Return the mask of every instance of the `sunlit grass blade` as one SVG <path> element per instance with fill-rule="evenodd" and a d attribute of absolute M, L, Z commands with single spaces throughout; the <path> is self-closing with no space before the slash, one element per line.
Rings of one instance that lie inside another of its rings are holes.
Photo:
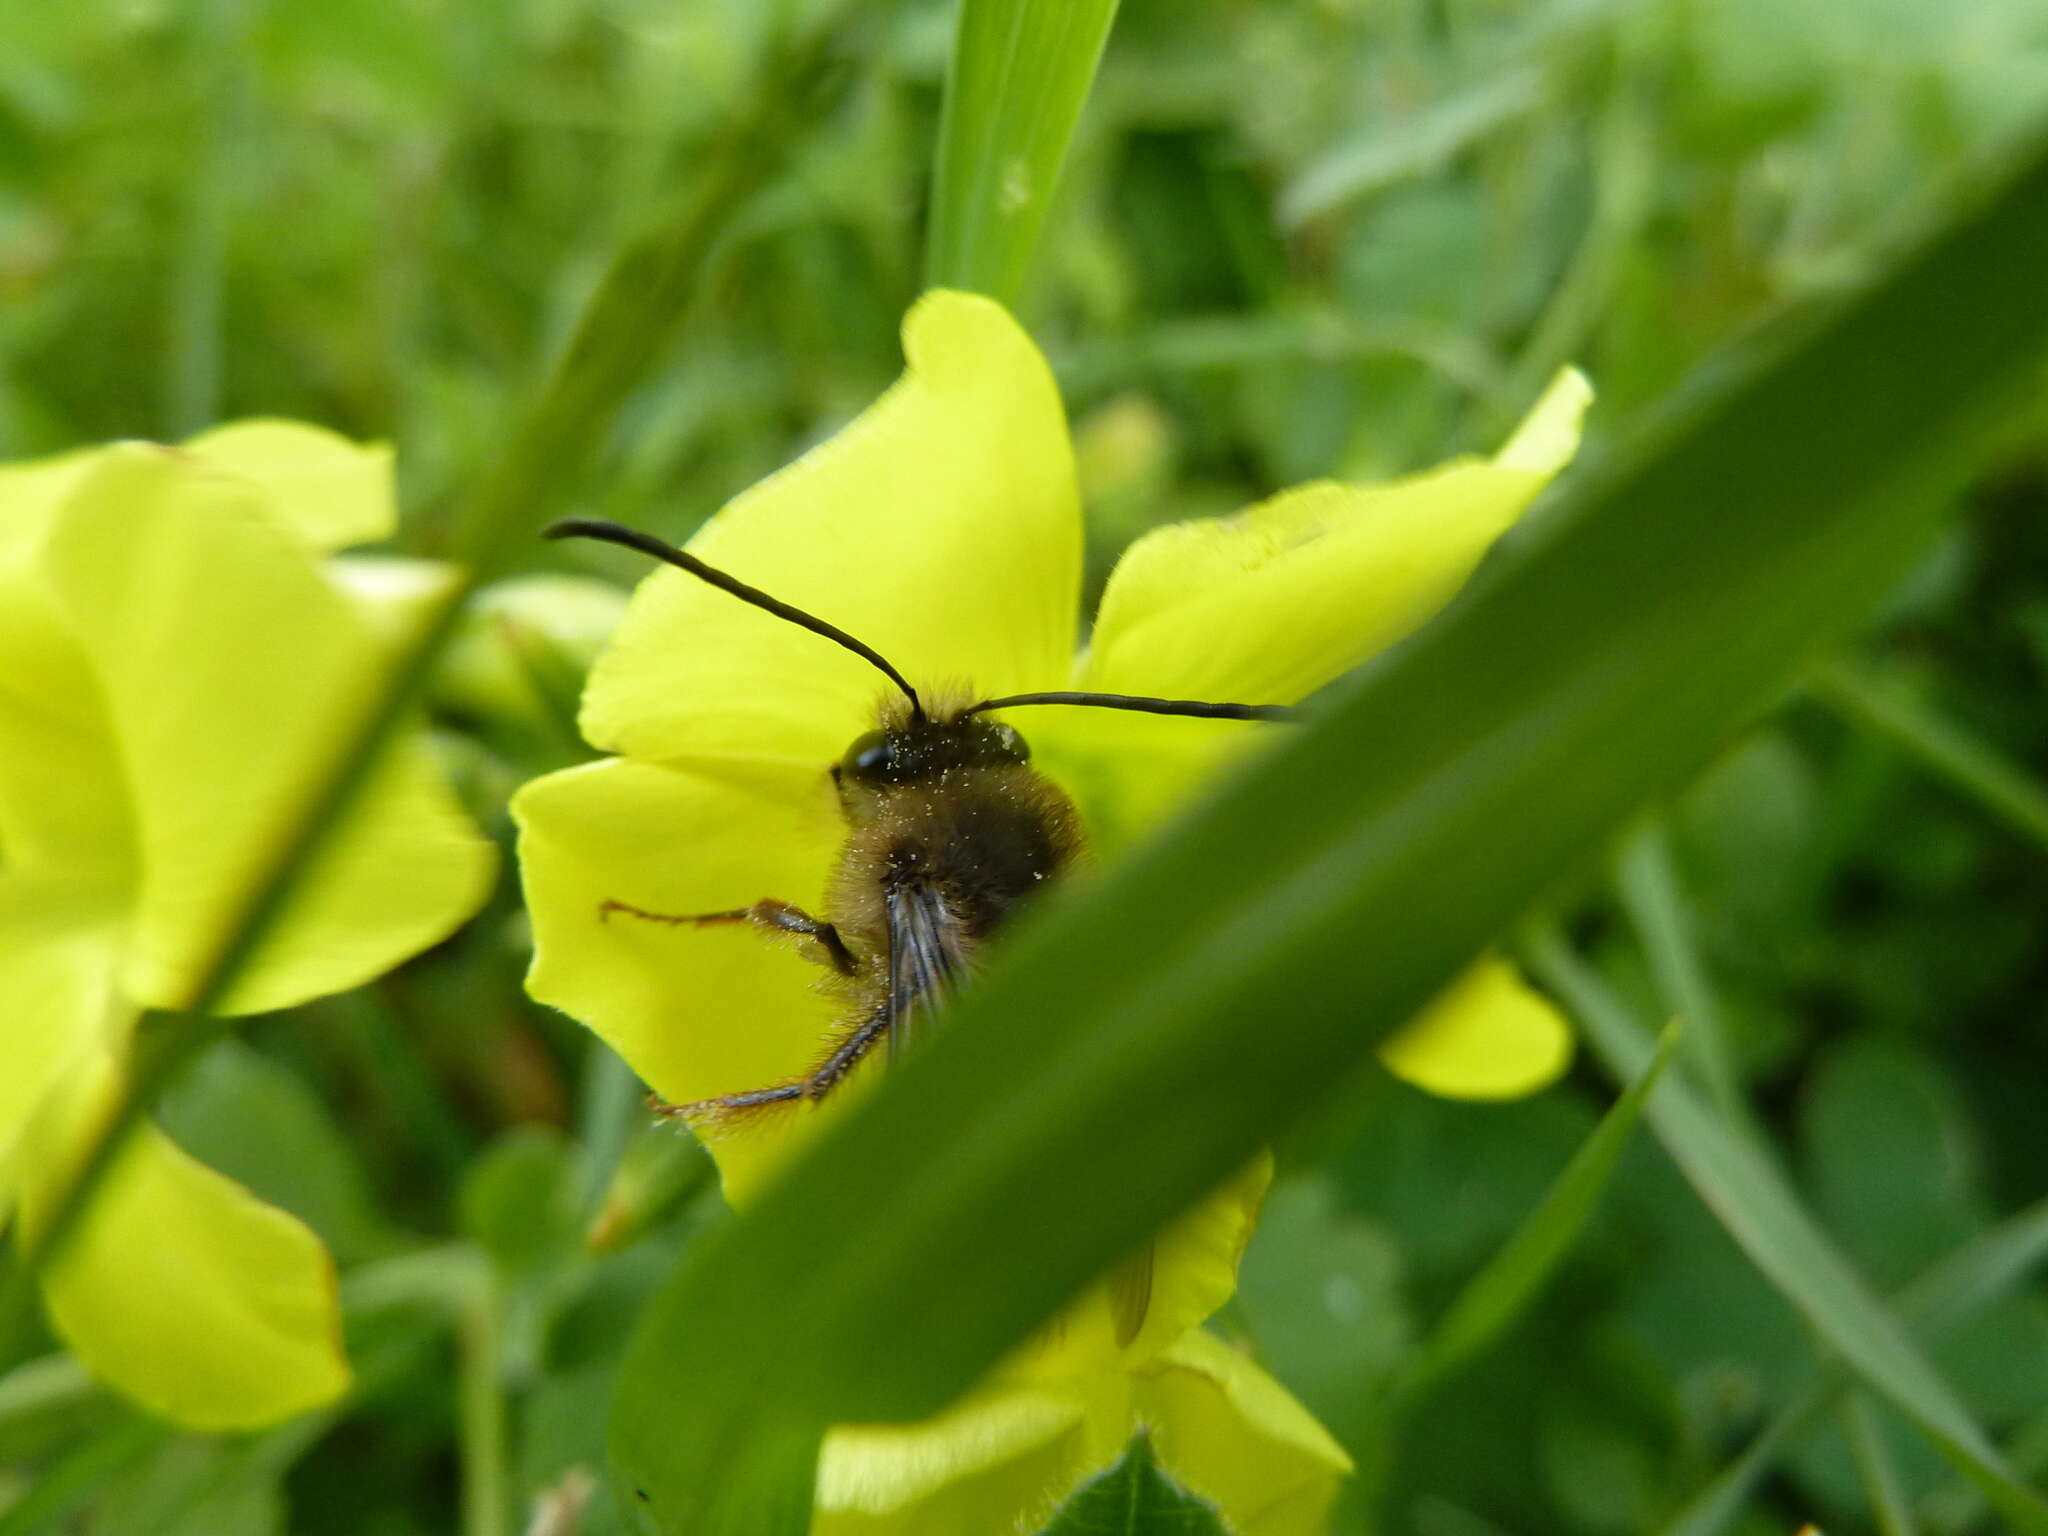
<path fill-rule="evenodd" d="M 2048 788 L 2003 754 L 1899 690 L 1849 662 L 1837 660 L 1816 669 L 1806 680 L 1813 695 L 1854 723 L 1889 740 L 2021 835 L 2048 850 Z"/>
<path fill-rule="evenodd" d="M 1658 1137 L 1694 1190 L 1757 1267 L 1851 1369 L 1903 1411 L 2019 1529 L 2048 1533 L 2048 1504 L 2016 1478 L 1951 1389 L 1929 1365 L 1892 1312 L 1870 1290 L 1805 1210 L 1776 1169 L 1757 1150 L 1725 1129 L 1683 1083 L 1673 1082 L 1650 1104 L 1649 1115 Z M 1612 996 L 1587 964 L 1571 953 L 1554 931 L 1543 931 L 1532 944 L 1530 954 L 1540 976 L 1570 1007 L 1594 1049 L 1616 1074 L 1640 1072 L 1654 1048 L 1647 1033 Z"/>
<path fill-rule="evenodd" d="M 708 1235 L 646 1311 L 622 1372 L 611 1428 L 614 1465 L 650 1531 L 741 1531 L 730 1469 L 767 1428 L 785 1423 L 918 1418 L 936 1411 L 1110 1261 L 1328 1098 L 1352 1068 L 1553 881 L 1780 692 L 1807 653 L 1866 609 L 1913 555 L 2048 341 L 2048 293 L 2037 255 L 2048 239 L 2048 152 L 2034 150 L 2016 173 L 1871 288 L 1714 373 L 1643 440 L 1577 485 L 1496 559 L 1446 615 L 1357 679 L 1161 840 L 1026 918 L 928 1047 L 907 1059 L 739 1221 Z"/>
<path fill-rule="evenodd" d="M 1602 1197 L 1643 1107 L 1668 1066 L 1683 1034 L 1682 1024 L 1668 1026 L 1651 1060 L 1603 1117 L 1511 1239 L 1456 1296 L 1417 1357 L 1392 1386 L 1397 1400 L 1420 1396 L 1480 1353 L 1519 1317 L 1569 1251 Z"/>
<path fill-rule="evenodd" d="M 116 1154 L 162 1090 L 230 1026 L 212 1014 L 414 707 L 435 659 L 454 635 L 467 597 L 511 563 L 593 460 L 623 399 L 644 378 L 687 311 L 686 301 L 728 219 L 778 163 L 803 114 L 821 104 L 815 84 L 829 57 L 830 21 L 844 8 L 834 4 L 770 51 L 743 108 L 721 134 L 678 221 L 621 253 L 594 292 L 569 345 L 518 423 L 505 433 L 506 451 L 474 484 L 443 552 L 453 571 L 442 592 L 424 604 L 414 632 L 395 648 L 390 675 L 343 737 L 347 745 L 326 768 L 225 930 L 225 940 L 200 968 L 186 1013 L 147 1017 L 138 1029 L 127 1073 L 102 1129 L 49 1211 L 41 1235 L 0 1288 L 0 1344 L 21 1337 L 33 1310 L 36 1278 L 65 1243 Z"/>
<path fill-rule="evenodd" d="M 979 291 L 1015 303 L 1053 198 L 1073 131 L 1093 79 L 1116 12 L 1118 0 L 962 0 L 942 114 L 926 262 L 928 284 Z"/>

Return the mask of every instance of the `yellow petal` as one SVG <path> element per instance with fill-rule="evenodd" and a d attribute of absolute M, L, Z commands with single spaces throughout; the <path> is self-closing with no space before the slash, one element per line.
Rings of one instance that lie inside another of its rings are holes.
<path fill-rule="evenodd" d="M 203 469 L 188 453 L 125 444 L 105 451 L 67 500 L 45 550 L 44 567 L 101 688 L 126 772 L 141 854 L 138 926 L 126 987 L 142 1003 L 173 1008 L 186 1003 L 209 957 L 370 690 L 381 683 L 382 648 L 293 531 L 280 526 L 248 483 Z M 488 887 L 493 852 L 461 815 L 418 737 L 404 738 L 373 775 L 228 1001 L 231 1012 L 275 1008 L 356 984 L 444 936 L 479 904 Z"/>
<path fill-rule="evenodd" d="M 1548 1000 L 1528 986 L 1509 962 L 1489 955 L 1473 965 L 1420 1015 L 1381 1047 L 1381 1060 L 1392 1072 L 1413 1084 L 1443 1097 L 1482 1100 L 1520 1097 L 1544 1087 L 1561 1075 L 1571 1059 L 1572 1041 L 1568 1026 Z"/>
<path fill-rule="evenodd" d="M 1174 1481 L 1218 1507 L 1236 1536 L 1322 1536 L 1339 1483 L 1352 1469 L 1350 1458 L 1314 1417 L 1254 1363 L 1221 1341 L 1199 1329 L 1188 1333 L 1137 1379 L 1133 1410 L 1140 1426 L 1150 1428 L 1160 1464 Z"/>
<path fill-rule="evenodd" d="M 392 452 L 386 443 L 359 444 L 326 429 L 289 420 L 255 419 L 219 426 L 187 441 L 182 447 L 208 466 L 234 474 L 259 488 L 281 519 L 321 550 L 330 550 L 389 537 L 396 529 Z"/>
<path fill-rule="evenodd" d="M 979 1393 L 937 1417 L 916 1425 L 840 1426 L 829 1432 L 822 1444 L 812 1536 L 966 1536 L 1038 1529 L 1062 1500 L 1104 1457 L 1093 1429 L 1100 1423 L 1128 1423 L 1127 1393 L 1120 1378 L 1106 1377 L 1083 1388 L 1001 1387 Z"/>
<path fill-rule="evenodd" d="M 414 642 L 433 607 L 437 607 L 459 576 L 456 568 L 444 563 L 396 556 L 340 555 L 324 561 L 321 568 L 328 581 L 343 594 L 372 635 L 391 653 Z"/>
<path fill-rule="evenodd" d="M 1571 461 L 1578 449 L 1583 418 L 1594 398 L 1590 381 L 1574 367 L 1560 370 L 1508 441 L 1495 456 L 1495 463 L 1503 468 L 1527 471 L 1547 478 L 1556 475 Z"/>
<path fill-rule="evenodd" d="M 524 787 L 512 803 L 536 952 L 528 992 L 589 1025 L 623 1055 L 661 1098 L 677 1103 L 765 1086 L 810 1068 L 830 1027 L 847 1009 L 815 989 L 825 970 L 807 960 L 796 943 L 774 941 L 749 925 L 668 925 L 602 908 L 608 900 L 671 916 L 733 910 L 772 897 L 818 913 L 841 835 L 838 811 L 822 770 L 736 762 L 683 769 L 612 759 L 542 777 Z M 778 1110 L 712 1138 L 729 1199 L 738 1204 L 834 1112 L 848 1090 L 842 1089 L 820 1106 Z"/>
<path fill-rule="evenodd" d="M 153 1412 L 196 1430 L 227 1431 L 260 1427 L 330 1402 L 348 1388 L 333 1265 L 322 1245 L 303 1224 L 183 1153 L 153 1126 L 143 1125 L 120 1156 L 73 1238 L 42 1279 L 45 1304 L 55 1329 L 87 1370 Z M 41 1229 L 58 1172 L 74 1166 L 84 1129 L 103 1115 L 112 1079 L 111 1058 L 102 1052 L 91 1067 L 73 1066 L 62 1091 L 39 1113 L 24 1149 L 23 1225 L 31 1234 Z"/>
<path fill-rule="evenodd" d="M 1583 378 L 1568 372 L 1555 383 L 1499 459 L 1457 462 L 1392 483 L 1370 486 L 1317 483 L 1288 490 L 1236 516 L 1168 525 L 1137 540 L 1111 575 L 1079 685 L 1091 689 L 1253 703 L 1286 703 L 1299 699 L 1415 629 L 1450 599 L 1494 540 L 1521 514 L 1566 455 L 1587 397 Z"/>
<path fill-rule="evenodd" d="M 690 544 L 702 558 L 857 637 L 889 659 L 918 688 L 955 681 L 990 694 L 1058 687 L 1067 671 L 1076 629 L 1081 530 L 1071 449 L 1051 372 L 1030 339 L 1000 306 L 982 297 L 937 291 L 917 303 L 903 324 L 907 372 L 877 403 L 830 440 L 728 504 Z M 874 701 L 891 690 L 877 670 L 833 644 L 671 569 L 641 584 L 611 650 L 599 661 L 584 699 L 583 732 L 603 749 L 654 759 L 726 755 L 822 766 L 873 724 Z"/>
<path fill-rule="evenodd" d="M 1294 728 L 1290 725 L 1147 715 L 1096 708 L 1065 706 L 1035 706 L 1003 715 L 1030 743 L 1035 765 L 1074 798 L 1095 856 L 1112 860 L 1211 785 L 1225 764 Z"/>
<path fill-rule="evenodd" d="M 0 1186 L 4 1181 L 17 1143 L 44 1094 L 68 1064 L 107 1043 L 121 1005 L 116 985 L 125 902 L 120 887 L 0 870 L 0 1063 Z"/>
<path fill-rule="evenodd" d="M 1218 1310 L 1235 1293 L 1237 1270 L 1272 1175 L 1271 1153 L 1262 1152 L 1250 1165 L 1096 1283 L 999 1368 L 1003 1379 L 1041 1382 L 1082 1377 L 1109 1369 L 1129 1370 L 1153 1358 Z"/>
<path fill-rule="evenodd" d="M 14 868 L 121 879 L 133 869 L 134 851 L 125 784 L 100 692 L 74 636 L 47 588 L 41 560 L 49 532 L 72 489 L 90 470 L 99 455 L 92 450 L 40 462 L 0 467 L 0 855 Z"/>

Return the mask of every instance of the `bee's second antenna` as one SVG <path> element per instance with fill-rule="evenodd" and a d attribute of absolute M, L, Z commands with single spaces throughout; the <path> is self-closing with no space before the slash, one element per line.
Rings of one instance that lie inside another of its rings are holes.
<path fill-rule="evenodd" d="M 697 557 L 650 534 L 610 520 L 578 517 L 555 521 L 541 531 L 547 539 L 589 538 L 628 547 L 678 568 L 747 603 L 827 639 L 863 658 L 887 676 L 909 701 L 914 720 L 925 716 L 918 694 L 895 667 L 871 647 L 841 629 L 705 563 Z"/>

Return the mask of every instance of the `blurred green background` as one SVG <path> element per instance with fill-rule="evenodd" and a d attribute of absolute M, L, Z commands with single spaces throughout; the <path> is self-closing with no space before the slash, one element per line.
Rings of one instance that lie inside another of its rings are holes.
<path fill-rule="evenodd" d="M 1641 419 L 1707 352 L 1796 299 L 1861 277 L 1962 167 L 2048 106 L 2048 2 L 2033 0 L 1125 0 L 1024 309 L 1059 370 L 1081 445 L 1096 578 L 1135 532 L 1320 475 L 1378 477 L 1493 444 L 1557 365 L 1577 361 L 1599 387 L 1592 450 Z M 83 1 L 0 6 L 0 454 L 22 458 L 112 436 L 177 438 L 220 418 L 286 414 L 397 442 L 411 539 L 426 539 L 494 448 L 615 247 L 671 215 L 747 69 L 760 7 L 748 0 Z M 343 1263 L 361 1393 L 342 1408 L 264 1436 L 215 1442 L 155 1428 L 45 1359 L 0 1377 L 0 1531 L 405 1533 L 512 1528 L 600 1454 L 605 1393 L 631 1313 L 715 1199 L 685 1144 L 639 1132 L 631 1080 L 575 1027 L 522 999 L 523 931 L 512 886 L 456 940 L 367 990 L 259 1023 L 180 1087 L 166 1118 L 187 1146 L 315 1224 Z M 2030 841 L 1930 761 L 1924 720 L 1877 729 L 1856 705 L 1870 686 L 2023 765 L 2048 762 L 2048 458 L 2038 448 L 1987 477 L 1852 661 L 1726 750 L 1635 855 L 1638 879 L 1667 846 L 1716 1015 L 1757 1115 L 1833 1237 L 1889 1291 L 2048 1190 L 2048 823 Z M 1400 1424 L 1381 1418 L 1375 1397 L 1461 1282 L 1500 1246 L 1590 1128 L 1611 1091 L 1591 1069 L 1530 1103 L 1461 1108 L 1382 1081 L 1294 1146 L 1225 1318 L 1354 1449 L 1364 1467 L 1348 1524 L 1431 1536 L 1656 1530 L 1678 1514 L 1807 1378 L 1808 1338 L 1646 1136 L 1558 1281 L 1497 1350 Z M 682 537 L 718 503 L 844 422 L 896 373 L 896 320 L 916 291 L 950 7 L 909 3 L 858 11 L 843 43 L 841 96 L 732 233 L 670 359 L 623 412 L 579 508 Z M 2039 1289 L 2013 1285 L 1932 1348 L 1937 1363 L 2026 1473 L 2048 1471 L 2048 1308 Z M 444 740 L 475 807 L 502 836 L 509 789 L 574 757 L 572 645 L 536 666 L 536 710 L 511 717 L 451 685 L 440 692 Z M 1732 1529 L 1878 1529 L 1837 1418 L 1793 1436 Z M 1981 1506 L 1925 1444 L 1877 1411 L 1894 1470 L 1928 1533 L 1991 1528 Z M 1661 1008 L 1632 924 L 1596 872 L 1575 895 L 1576 930 L 1624 994 Z M 503 1444 L 511 1526 L 463 1510 L 459 1470 Z M 585 1244 L 621 1151 L 632 1227 Z M 53 1524 L 20 1524 L 29 1488 L 66 1490 Z M 579 1528 L 616 1530 L 600 1490 Z M 536 547 L 535 569 L 586 557 Z M 630 578 L 600 550 L 581 569 Z"/>

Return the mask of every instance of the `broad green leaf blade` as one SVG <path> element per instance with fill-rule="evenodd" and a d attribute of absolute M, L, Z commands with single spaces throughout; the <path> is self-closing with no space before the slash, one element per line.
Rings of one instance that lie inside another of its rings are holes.
<path fill-rule="evenodd" d="M 612 1452 L 620 1479 L 643 1490 L 643 1530 L 742 1531 L 727 1503 L 726 1470 L 769 1422 L 915 1420 L 939 1409 L 1104 1266 L 1306 1114 L 1542 890 L 1778 693 L 1811 649 L 1860 614 L 1922 544 L 1953 483 L 2048 341 L 2048 299 L 2037 257 L 2048 240 L 2048 152 L 2033 151 L 2017 173 L 1874 287 L 1708 376 L 1644 438 L 1540 516 L 1439 621 L 1369 668 L 1163 839 L 1027 917 L 928 1048 L 910 1057 L 737 1222 L 705 1238 L 643 1316 L 614 1400 Z"/>
<path fill-rule="evenodd" d="M 1676 1022 L 1666 1029 L 1653 1057 L 1605 1115 L 1512 1238 L 1454 1299 L 1413 1364 L 1405 1371 L 1393 1390 L 1403 1397 L 1425 1392 L 1485 1349 L 1521 1315 L 1571 1247 L 1605 1191 L 1640 1112 L 1668 1066 L 1683 1030 Z"/>
<path fill-rule="evenodd" d="M 926 264 L 928 286 L 977 290 L 1014 305 L 1050 206 L 1074 128 L 1094 76 L 1117 9 L 1117 0 L 962 0 L 942 115 Z"/>
<path fill-rule="evenodd" d="M 1177 1486 L 1159 1469 L 1147 1436 L 1135 1437 L 1118 1463 L 1083 1486 L 1059 1511 L 1039 1536 L 1226 1536 L 1225 1528 L 1209 1505 Z"/>
<path fill-rule="evenodd" d="M 1753 1147 L 1726 1131 L 1684 1083 L 1672 1082 L 1650 1103 L 1649 1116 L 1661 1142 L 1692 1187 L 1750 1259 L 1856 1373 L 1905 1412 L 2018 1527 L 2048 1533 L 2048 1503 L 2023 1485 L 1889 1310 L 1834 1247 L 1774 1167 Z M 1568 1003 L 1596 1052 L 1617 1073 L 1640 1073 L 1654 1049 L 1645 1031 L 1615 1002 L 1595 975 L 1552 932 L 1539 936 L 1530 950 L 1539 974 Z"/>

